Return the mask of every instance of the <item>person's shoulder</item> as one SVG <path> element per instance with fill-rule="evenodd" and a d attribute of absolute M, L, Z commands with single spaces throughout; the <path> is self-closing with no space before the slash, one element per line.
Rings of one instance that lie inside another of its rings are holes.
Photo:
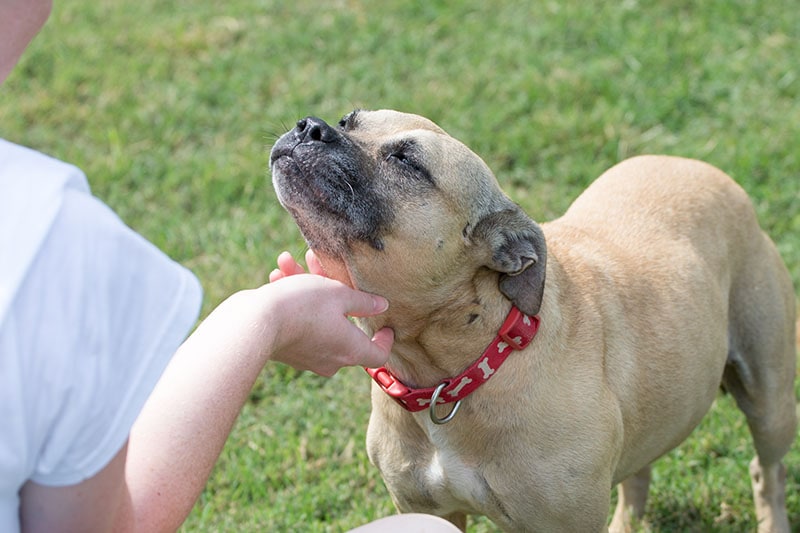
<path fill-rule="evenodd" d="M 68 192 L 90 193 L 88 182 L 83 172 L 73 165 L 64 162 L 35 150 L 0 139 L 0 220 L 0 249 L 7 244 L 3 239 L 29 239 L 32 233 L 40 234 L 46 231 L 60 207 L 64 195 Z"/>
<path fill-rule="evenodd" d="M 70 189 L 88 192 L 89 188 L 86 178 L 82 171 L 75 166 L 30 148 L 10 142 L 4 139 L 0 139 L 0 184 L 5 192 L 20 190 L 34 190 L 38 188 L 40 193 Z"/>
<path fill-rule="evenodd" d="M 26 147 L 0 139 L 0 258 L 0 279 L 4 280 L 0 287 L 0 323 L 18 287 L 46 237 L 61 207 L 64 196 L 68 191 L 89 194 L 89 187 L 85 175 L 76 167 Z"/>

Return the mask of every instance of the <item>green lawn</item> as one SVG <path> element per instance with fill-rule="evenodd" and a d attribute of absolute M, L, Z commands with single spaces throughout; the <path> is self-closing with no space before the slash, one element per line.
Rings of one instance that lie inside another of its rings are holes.
<path fill-rule="evenodd" d="M 644 153 L 667 153 L 705 159 L 731 174 L 752 195 L 762 224 L 775 241 L 800 287 L 800 10 L 794 0 L 731 0 L 638 2 L 534 1 L 318 1 L 234 0 L 226 3 L 77 0 L 56 3 L 52 18 L 0 92 L 0 136 L 72 162 L 86 171 L 94 190 L 133 227 L 197 273 L 206 289 L 205 314 L 231 291 L 264 283 L 279 250 L 301 254 L 306 247 L 289 217 L 279 207 L 269 181 L 266 156 L 272 143 L 299 118 L 311 113 L 334 121 L 354 107 L 389 107 L 426 115 L 481 154 L 511 196 L 539 221 L 556 217 L 595 176 L 624 157 Z M 329 381 L 276 365 L 265 369 L 207 487 L 184 531 L 341 531 L 394 511 L 376 470 L 367 462 L 363 441 L 369 411 L 368 378 L 361 369 L 345 369 Z M 744 420 L 728 398 L 722 398 L 690 440 L 655 466 L 651 503 L 642 532 L 753 531 L 754 523 L 747 467 L 752 451 Z M 800 529 L 800 448 L 789 454 L 788 505 L 794 529 Z M 490 523 L 480 520 L 473 531 L 495 531 Z"/>

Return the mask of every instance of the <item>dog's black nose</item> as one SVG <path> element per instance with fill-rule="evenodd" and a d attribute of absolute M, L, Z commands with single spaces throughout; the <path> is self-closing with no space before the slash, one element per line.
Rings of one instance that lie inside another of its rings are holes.
<path fill-rule="evenodd" d="M 323 120 L 316 117 L 310 116 L 299 120 L 296 124 L 296 133 L 297 137 L 300 142 L 306 142 L 313 141 L 329 143 L 335 140 L 337 136 L 337 132 Z"/>

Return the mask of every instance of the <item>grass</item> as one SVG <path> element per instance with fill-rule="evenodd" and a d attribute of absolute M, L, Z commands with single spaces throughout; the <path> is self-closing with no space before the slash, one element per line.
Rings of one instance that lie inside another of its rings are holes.
<path fill-rule="evenodd" d="M 792 0 L 616 2 L 405 1 L 367 2 L 362 0 L 314 1 L 234 0 L 221 7 L 211 2 L 122 2 L 78 0 L 56 3 L 52 18 L 0 92 L 0 135 L 76 164 L 87 173 L 94 191 L 138 231 L 196 272 L 206 288 L 205 313 L 234 290 L 264 283 L 278 251 L 304 252 L 303 240 L 274 197 L 267 172 L 267 150 L 278 135 L 309 113 L 334 121 L 354 107 L 390 107 L 427 115 L 482 155 L 514 200 L 540 221 L 558 216 L 593 178 L 620 159 L 639 153 L 666 153 L 706 159 L 732 175 L 753 197 L 762 225 L 778 245 L 797 287 L 800 281 L 800 16 Z M 367 378 L 360 369 L 345 369 L 329 381 L 276 365 L 264 371 L 184 531 L 340 531 L 393 512 L 385 487 L 365 456 L 363 441 L 369 411 Z M 640 531 L 742 531 L 755 529 L 746 467 L 752 452 L 743 418 L 724 396 L 689 441 L 656 464 L 650 506 Z M 794 529 L 800 528 L 800 452 L 796 446 L 789 455 L 788 504 Z M 479 519 L 473 531 L 495 531 L 491 524 Z"/>

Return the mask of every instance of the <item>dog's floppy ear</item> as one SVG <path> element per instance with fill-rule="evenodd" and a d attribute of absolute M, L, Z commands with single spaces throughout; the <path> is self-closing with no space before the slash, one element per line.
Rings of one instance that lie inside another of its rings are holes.
<path fill-rule="evenodd" d="M 507 209 L 487 215 L 476 224 L 471 233 L 469 239 L 472 243 L 486 246 L 487 258 L 485 266 L 501 273 L 499 283 L 500 290 L 516 307 L 529 316 L 537 315 L 540 308 L 544 289 L 546 269 L 546 245 L 544 235 L 540 227 L 532 220 L 515 204 Z"/>

